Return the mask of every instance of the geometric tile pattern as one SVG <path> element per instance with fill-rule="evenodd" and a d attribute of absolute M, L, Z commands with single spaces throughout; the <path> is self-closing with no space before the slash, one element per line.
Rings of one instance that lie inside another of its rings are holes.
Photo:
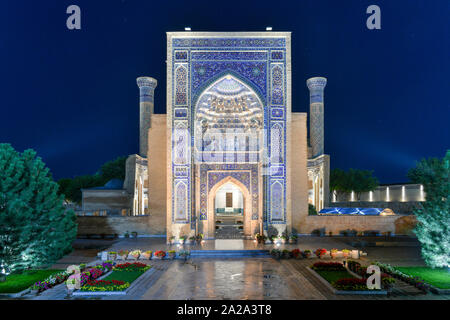
<path fill-rule="evenodd" d="M 173 223 L 189 223 L 194 227 L 195 213 L 200 212 L 200 219 L 205 219 L 207 211 L 206 204 L 209 186 L 215 180 L 220 181 L 222 177 L 232 176 L 248 187 L 252 196 L 252 219 L 258 219 L 259 215 L 263 215 L 263 224 L 266 229 L 269 224 L 286 223 L 286 102 L 287 98 L 286 71 L 288 43 L 286 35 L 279 36 L 274 33 L 241 36 L 236 34 L 217 36 L 206 34 L 187 33 L 182 35 L 172 35 L 170 45 L 171 53 L 171 98 L 172 144 L 173 155 L 172 172 L 172 217 Z M 267 163 L 269 175 L 264 179 L 263 190 L 258 190 L 258 182 L 263 173 L 258 171 L 258 164 L 246 162 L 247 158 L 243 159 L 245 163 L 218 163 L 225 168 L 212 173 L 211 164 L 200 164 L 200 208 L 194 208 L 192 190 L 194 190 L 192 174 L 192 159 L 190 151 L 195 145 L 194 123 L 195 119 L 195 107 L 203 92 L 215 82 L 228 74 L 242 83 L 253 92 L 261 102 L 263 109 L 262 125 L 265 134 L 263 152 L 266 156 L 278 154 L 277 163 Z M 176 132 L 181 128 L 176 124 L 181 120 L 191 136 Z M 263 195 L 263 212 L 258 212 L 258 198 Z M 247 169 L 233 169 L 225 166 L 242 166 L 248 166 Z M 186 214 L 181 214 L 178 208 L 186 208 Z M 187 113 L 182 109 L 174 108 L 181 105 L 187 109 Z"/>

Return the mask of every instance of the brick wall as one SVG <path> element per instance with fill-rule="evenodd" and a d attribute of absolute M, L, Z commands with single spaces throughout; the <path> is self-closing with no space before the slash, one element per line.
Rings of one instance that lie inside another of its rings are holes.
<path fill-rule="evenodd" d="M 154 218 L 150 216 L 77 216 L 78 230 L 78 235 L 99 234 L 115 234 L 122 235 L 126 232 L 138 232 L 138 235 L 160 235 L 166 233 L 165 224 L 156 223 Z"/>
<path fill-rule="evenodd" d="M 324 228 L 326 233 L 332 232 L 334 235 L 338 235 L 340 231 L 344 230 L 353 229 L 357 231 L 376 230 L 380 232 L 391 232 L 397 234 L 409 234 L 408 230 L 396 227 L 396 220 L 406 216 L 398 215 L 393 216 L 307 216 L 304 221 L 304 222 L 300 228 L 300 234 L 310 234 L 315 230 Z"/>

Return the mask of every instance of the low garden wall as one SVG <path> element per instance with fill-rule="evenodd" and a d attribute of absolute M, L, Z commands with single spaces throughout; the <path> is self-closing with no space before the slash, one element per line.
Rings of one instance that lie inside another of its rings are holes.
<path fill-rule="evenodd" d="M 77 216 L 78 230 L 78 235 L 113 235 L 111 234 L 123 235 L 127 232 L 136 232 L 140 235 L 165 235 L 166 231 L 165 224 L 158 221 L 151 216 L 147 215 L 145 216 Z"/>
<path fill-rule="evenodd" d="M 371 230 L 378 231 L 381 233 L 386 232 L 390 232 L 393 234 L 406 234 L 410 235 L 410 229 L 414 227 L 415 224 L 408 220 L 415 220 L 415 216 L 406 216 L 402 215 L 388 216 L 341 216 L 307 216 L 302 225 L 300 231 L 301 234 L 310 234 L 317 230 L 324 230 L 327 235 L 331 231 L 334 235 L 339 235 L 342 230 L 355 230 L 359 232 Z M 398 220 L 404 223 L 398 224 L 397 220 Z M 403 228 L 399 228 L 400 224 Z"/>

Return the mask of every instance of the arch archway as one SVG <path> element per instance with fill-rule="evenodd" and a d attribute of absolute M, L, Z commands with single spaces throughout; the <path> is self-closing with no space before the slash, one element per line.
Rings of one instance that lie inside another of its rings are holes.
<path fill-rule="evenodd" d="M 256 232 L 261 232 L 260 221 L 262 217 L 262 196 L 259 190 L 262 190 L 262 180 L 259 171 L 262 163 L 261 151 L 264 146 L 263 136 L 264 120 L 264 104 L 251 85 L 231 74 L 225 74 L 213 82 L 202 91 L 195 103 L 193 118 L 194 147 L 193 152 L 195 164 L 196 176 L 195 197 L 198 219 L 198 230 L 205 234 L 206 238 L 215 238 L 216 219 L 214 204 L 217 191 L 226 183 L 231 182 L 241 191 L 244 199 L 243 230 L 246 237 L 252 236 Z M 210 182 L 210 174 L 218 179 Z"/>
<path fill-rule="evenodd" d="M 231 183 L 239 189 L 243 196 L 243 214 L 244 236 L 247 237 L 252 236 L 251 219 L 251 212 L 252 206 L 250 193 L 246 186 L 243 183 L 231 176 L 228 176 L 223 179 L 219 181 L 213 186 L 209 192 L 208 196 L 207 207 L 208 212 L 207 227 L 208 232 L 207 237 L 210 238 L 214 238 L 215 236 L 216 221 L 215 210 L 215 200 L 217 191 L 223 186 L 228 183 Z"/>

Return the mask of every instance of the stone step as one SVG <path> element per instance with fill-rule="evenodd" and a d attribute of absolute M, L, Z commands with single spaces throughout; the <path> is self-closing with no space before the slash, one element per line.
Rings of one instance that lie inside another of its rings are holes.
<path fill-rule="evenodd" d="M 266 258 L 271 256 L 269 250 L 191 250 L 190 255 L 191 258 L 200 258 L 198 257 L 206 258 L 210 257 L 215 258 L 221 257 L 219 258 L 242 257 L 262 257 Z"/>

